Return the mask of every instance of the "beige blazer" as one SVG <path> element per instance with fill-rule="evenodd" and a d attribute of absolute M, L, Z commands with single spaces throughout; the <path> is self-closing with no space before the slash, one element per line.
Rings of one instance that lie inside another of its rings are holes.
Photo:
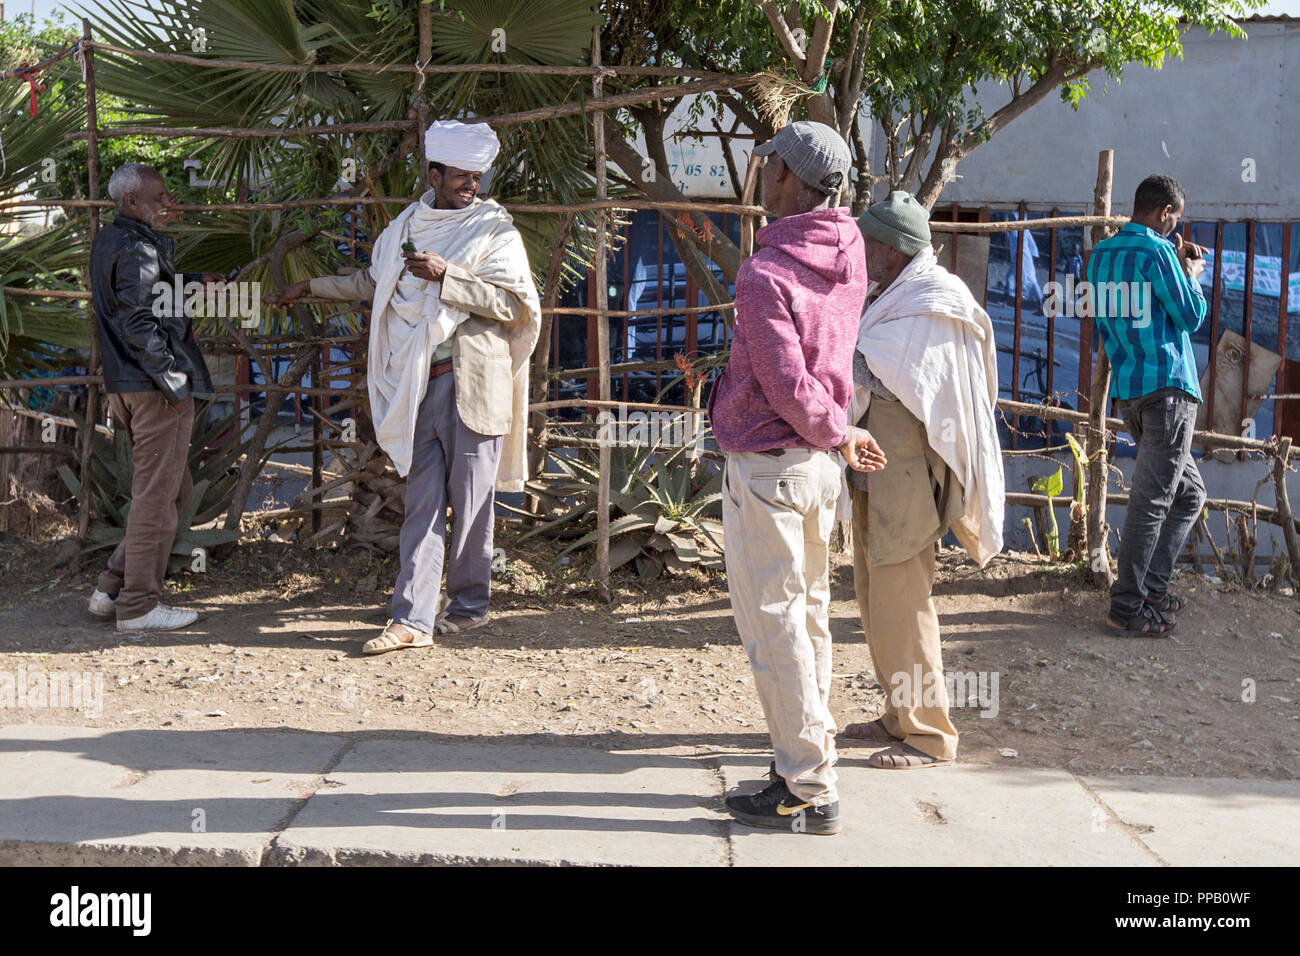
<path fill-rule="evenodd" d="M 510 335 L 530 319 L 524 304 L 516 294 L 481 280 L 459 265 L 449 262 L 442 286 L 441 297 L 444 302 L 469 314 L 469 318 L 457 326 L 449 345 L 456 385 L 457 410 L 465 426 L 483 435 L 505 435 L 510 431 L 513 415 L 513 374 L 510 349 Z M 372 301 L 375 283 L 368 268 L 344 275 L 311 279 L 311 294 L 323 298 Z M 442 348 L 434 357 L 435 362 L 446 360 L 446 351 Z"/>

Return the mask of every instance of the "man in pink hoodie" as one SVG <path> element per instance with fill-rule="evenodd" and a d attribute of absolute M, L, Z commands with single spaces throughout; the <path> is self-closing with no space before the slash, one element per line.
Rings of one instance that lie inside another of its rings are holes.
<path fill-rule="evenodd" d="M 846 413 L 853 390 L 852 363 L 868 282 L 862 237 L 847 208 L 832 205 L 847 177 L 851 158 L 845 141 L 829 126 L 803 120 L 787 126 L 755 153 L 767 157 L 762 176 L 763 201 L 776 220 L 755 234 L 760 250 L 742 266 L 737 277 L 735 326 L 728 366 L 710 396 L 710 417 L 717 444 L 727 455 L 722 502 L 727 573 L 734 619 L 751 664 L 775 752 L 768 786 L 757 794 L 727 797 L 726 804 L 737 819 L 748 825 L 828 835 L 839 831 L 833 719 L 828 707 L 831 668 L 829 542 L 842 480 L 836 449 L 853 468 L 870 472 L 884 467 L 885 458 L 868 432 L 849 426 Z"/>

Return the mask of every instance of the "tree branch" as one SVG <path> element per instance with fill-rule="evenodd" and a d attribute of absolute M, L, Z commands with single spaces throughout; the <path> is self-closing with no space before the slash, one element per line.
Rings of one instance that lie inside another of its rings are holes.
<path fill-rule="evenodd" d="M 861 97 L 866 58 L 867 41 L 870 36 L 871 28 L 866 22 L 866 6 L 862 6 L 852 26 L 849 48 L 846 59 L 848 66 L 842 71 L 839 95 L 839 115 L 838 128 L 842 135 L 848 136 L 851 127 L 856 125 L 858 103 Z M 864 24 L 866 29 L 865 36 L 863 32 Z"/>
<path fill-rule="evenodd" d="M 934 133 L 938 125 L 937 115 L 932 113 L 924 118 L 919 132 L 914 136 L 910 156 L 899 180 L 898 188 L 912 191 L 912 184 L 920 180 L 925 158 L 928 156 Z"/>
<path fill-rule="evenodd" d="M 758 142 L 765 141 L 775 135 L 776 130 L 767 121 L 760 119 L 757 111 L 749 104 L 742 99 L 743 94 L 730 93 L 719 93 L 719 98 L 745 125 L 758 138 Z"/>
<path fill-rule="evenodd" d="M 728 171 L 734 194 L 739 201 L 742 197 L 742 190 L 743 186 L 738 174 L 730 148 L 730 137 L 723 129 L 715 115 L 712 119 L 712 124 L 717 132 L 721 148 Z"/>
<path fill-rule="evenodd" d="M 790 27 L 783 17 L 779 4 L 771 0 L 752 0 L 758 3 L 770 22 L 783 49 L 802 75 L 806 61 L 806 57 L 796 42 Z"/>
<path fill-rule="evenodd" d="M 644 165 L 643 158 L 622 136 L 613 123 L 607 126 L 605 139 L 609 158 L 627 173 L 640 192 L 650 200 L 680 202 L 687 200 L 666 175 L 668 168 L 661 130 L 656 138 L 653 119 L 648 123 L 643 119 L 642 124 L 650 157 L 657 171 L 653 181 L 643 182 L 640 173 Z M 694 236 L 680 237 L 674 229 L 671 235 L 682 259 L 702 290 L 716 303 L 728 301 L 728 297 L 704 261 L 703 253 L 718 266 L 728 280 L 734 281 L 740 265 L 739 249 L 728 237 L 715 231 L 704 250 L 699 250 Z M 682 213 L 690 223 L 690 233 L 705 227 L 692 213 Z"/>
<path fill-rule="evenodd" d="M 870 161 L 867 147 L 863 140 L 859 124 L 853 123 L 850 127 L 850 134 L 857 154 L 855 158 L 855 166 L 858 172 L 852 205 L 852 212 L 855 217 L 860 215 L 870 203 L 871 188 L 874 184 L 870 169 Z"/>
<path fill-rule="evenodd" d="M 958 143 L 954 154 L 958 159 L 962 158 L 986 139 L 984 132 L 990 137 L 1046 97 L 1046 95 L 1064 83 L 1082 76 L 1101 65 L 1097 62 L 1090 61 L 1072 70 L 1066 61 L 1057 60 L 1051 63 L 1047 71 L 1027 89 L 998 110 L 976 129 L 969 132 Z"/>
<path fill-rule="evenodd" d="M 811 84 L 823 70 L 830 44 L 835 21 L 840 4 L 838 0 L 831 0 L 825 6 L 830 17 L 817 19 L 809 46 L 804 69 L 804 78 L 806 83 Z"/>
<path fill-rule="evenodd" d="M 935 203 L 948 179 L 943 163 L 950 160 L 948 172 L 978 146 L 1042 100 L 1051 92 L 1063 84 L 1083 76 L 1102 65 L 1099 61 L 1089 61 L 1073 66 L 1065 58 L 1049 57 L 1048 69 L 1033 84 L 987 118 L 984 123 L 959 138 L 952 136 L 950 142 L 942 142 L 933 162 L 917 194 L 918 200 L 928 209 Z"/>

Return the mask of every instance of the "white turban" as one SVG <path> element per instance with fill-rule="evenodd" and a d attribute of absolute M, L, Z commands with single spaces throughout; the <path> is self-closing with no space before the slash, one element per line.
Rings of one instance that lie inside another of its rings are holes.
<path fill-rule="evenodd" d="M 499 141 L 495 131 L 483 123 L 467 123 L 440 120 L 432 123 L 425 135 L 425 154 L 428 161 L 471 172 L 481 172 L 489 169 L 499 150 Z"/>

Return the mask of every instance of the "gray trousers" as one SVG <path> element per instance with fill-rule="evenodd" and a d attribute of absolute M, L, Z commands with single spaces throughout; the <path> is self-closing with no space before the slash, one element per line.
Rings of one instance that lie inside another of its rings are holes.
<path fill-rule="evenodd" d="M 430 634 L 436 620 L 445 558 L 447 573 L 448 614 L 473 619 L 486 615 L 489 601 L 493 537 L 495 482 L 504 436 L 485 436 L 466 428 L 457 412 L 453 372 L 432 379 L 418 411 L 411 468 L 407 477 L 404 520 L 400 533 L 400 568 L 391 604 L 392 620 Z M 447 534 L 447 510 L 449 503 L 453 513 L 450 539 Z"/>
<path fill-rule="evenodd" d="M 1198 403 L 1182 389 L 1166 388 L 1130 401 L 1122 401 L 1119 406 L 1125 425 L 1138 444 L 1125 523 L 1117 555 L 1118 575 L 1111 589 L 1111 614 L 1119 621 L 1136 616 L 1145 602 L 1155 603 L 1167 594 L 1174 565 L 1206 500 L 1206 489 L 1190 450 Z"/>

